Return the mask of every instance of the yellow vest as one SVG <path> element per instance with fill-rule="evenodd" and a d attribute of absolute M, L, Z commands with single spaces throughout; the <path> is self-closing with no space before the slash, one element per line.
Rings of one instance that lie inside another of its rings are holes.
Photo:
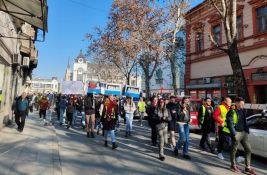
<path fill-rule="evenodd" d="M 219 107 L 221 112 L 220 119 L 222 119 L 224 122 L 226 120 L 226 116 L 228 111 L 226 107 L 224 105 L 220 105 Z"/>
<path fill-rule="evenodd" d="M 232 113 L 233 111 L 233 119 L 234 125 L 235 127 L 238 121 L 238 116 L 235 110 L 231 110 Z M 227 123 L 225 123 L 223 130 L 223 132 L 228 133 L 230 134 L 230 130 L 227 126 Z"/>
<path fill-rule="evenodd" d="M 202 117 L 200 121 L 201 124 L 205 123 L 204 122 L 205 115 L 206 111 L 206 107 L 203 105 L 201 106 L 202 110 Z M 200 115 L 200 114 L 199 113 L 199 115 Z"/>

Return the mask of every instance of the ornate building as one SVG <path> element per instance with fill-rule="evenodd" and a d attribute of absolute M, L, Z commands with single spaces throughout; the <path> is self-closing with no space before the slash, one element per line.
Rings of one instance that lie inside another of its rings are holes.
<path fill-rule="evenodd" d="M 78 56 L 74 60 L 73 69 L 70 68 L 70 66 L 69 61 L 66 71 L 64 80 L 67 81 L 82 81 L 84 84 L 84 90 L 86 90 L 87 86 L 87 84 L 91 81 L 101 82 L 114 83 L 120 84 L 124 85 L 126 83 L 126 79 L 124 75 L 114 66 L 112 65 L 100 64 L 90 63 L 83 54 L 81 49 L 80 52 Z M 136 77 L 134 76 L 130 78 L 130 85 L 135 86 L 136 84 Z M 137 75 L 137 86 L 141 87 L 141 77 Z"/>
<path fill-rule="evenodd" d="M 234 98 L 236 96 L 233 81 L 233 73 L 229 58 L 225 53 L 215 48 L 213 44 L 210 42 L 209 33 L 213 34 L 214 38 L 220 45 L 225 46 L 226 44 L 226 36 L 221 18 L 214 8 L 210 8 L 207 0 L 193 8 L 185 15 L 186 23 L 186 68 L 185 85 L 186 93 L 193 97 L 198 97 L 202 98 L 209 97 L 222 97 L 229 96 Z M 267 21 L 267 1 L 259 0 L 244 0 L 237 3 L 237 29 L 238 47 L 239 55 L 250 97 L 252 103 L 265 104 L 267 103 Z"/>

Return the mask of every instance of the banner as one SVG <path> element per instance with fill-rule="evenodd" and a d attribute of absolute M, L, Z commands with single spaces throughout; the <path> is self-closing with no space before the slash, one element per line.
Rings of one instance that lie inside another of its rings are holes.
<path fill-rule="evenodd" d="M 106 83 L 93 81 L 90 81 L 88 84 L 87 93 L 98 94 L 103 94 L 105 93 Z"/>
<path fill-rule="evenodd" d="M 80 81 L 63 81 L 62 84 L 62 94 L 75 94 L 73 95 L 83 94 L 83 83 Z"/>

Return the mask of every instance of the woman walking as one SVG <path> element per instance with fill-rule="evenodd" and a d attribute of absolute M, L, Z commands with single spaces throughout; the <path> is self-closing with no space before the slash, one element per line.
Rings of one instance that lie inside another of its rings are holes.
<path fill-rule="evenodd" d="M 88 139 L 90 137 L 95 138 L 94 134 L 95 118 L 95 105 L 93 97 L 93 94 L 87 94 L 86 98 L 85 96 L 84 105 L 86 117 L 86 125 L 87 135 Z"/>
<path fill-rule="evenodd" d="M 131 97 L 127 97 L 126 99 L 126 103 L 124 104 L 124 108 L 126 120 L 126 133 L 125 137 L 127 138 L 127 137 L 131 136 L 132 128 L 133 116 L 134 112 L 136 109 L 135 105 Z"/>
<path fill-rule="evenodd" d="M 175 155 L 178 156 L 178 151 L 183 145 L 183 156 L 184 158 L 189 160 L 191 159 L 189 155 L 188 156 L 189 142 L 189 135 L 190 113 L 189 99 L 188 97 L 184 97 L 182 100 L 182 102 L 180 105 L 180 109 L 178 115 L 179 136 L 179 139 L 176 145 L 176 147 L 174 151 Z"/>
<path fill-rule="evenodd" d="M 104 133 L 105 139 L 105 147 L 108 147 L 108 137 L 110 134 L 111 138 L 112 144 L 112 149 L 116 149 L 118 147 L 116 143 L 115 130 L 116 125 L 118 118 L 118 106 L 112 95 L 108 95 L 110 96 L 106 99 L 103 109 L 102 116 L 101 121 L 102 119 Z"/>
<path fill-rule="evenodd" d="M 169 111 L 166 107 L 166 104 L 164 100 L 162 99 L 160 99 L 158 103 L 158 106 L 156 110 L 155 111 L 155 115 L 158 121 L 158 125 L 157 123 L 156 128 L 159 138 L 159 158 L 162 162 L 163 161 L 165 160 L 164 151 L 164 144 L 167 143 L 168 143 L 168 123 L 171 119 L 171 116 Z"/>
<path fill-rule="evenodd" d="M 72 123 L 74 110 L 75 110 L 74 107 L 75 109 L 74 105 L 74 101 L 71 97 L 67 104 L 66 112 L 67 122 L 67 127 L 66 125 L 67 129 L 69 129 Z"/>

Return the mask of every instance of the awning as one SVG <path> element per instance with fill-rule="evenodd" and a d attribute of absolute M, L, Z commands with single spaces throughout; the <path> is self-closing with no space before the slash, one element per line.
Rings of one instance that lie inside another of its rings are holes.
<path fill-rule="evenodd" d="M 186 86 L 187 89 L 208 89 L 217 88 L 221 88 L 221 83 L 211 83 L 209 84 L 201 84 L 187 85 Z"/>
<path fill-rule="evenodd" d="M 16 18 L 28 23 L 37 28 L 43 30 L 44 33 L 48 31 L 47 24 L 47 17 L 48 9 L 46 0 L 0 0 L 0 10 L 5 12 Z"/>

